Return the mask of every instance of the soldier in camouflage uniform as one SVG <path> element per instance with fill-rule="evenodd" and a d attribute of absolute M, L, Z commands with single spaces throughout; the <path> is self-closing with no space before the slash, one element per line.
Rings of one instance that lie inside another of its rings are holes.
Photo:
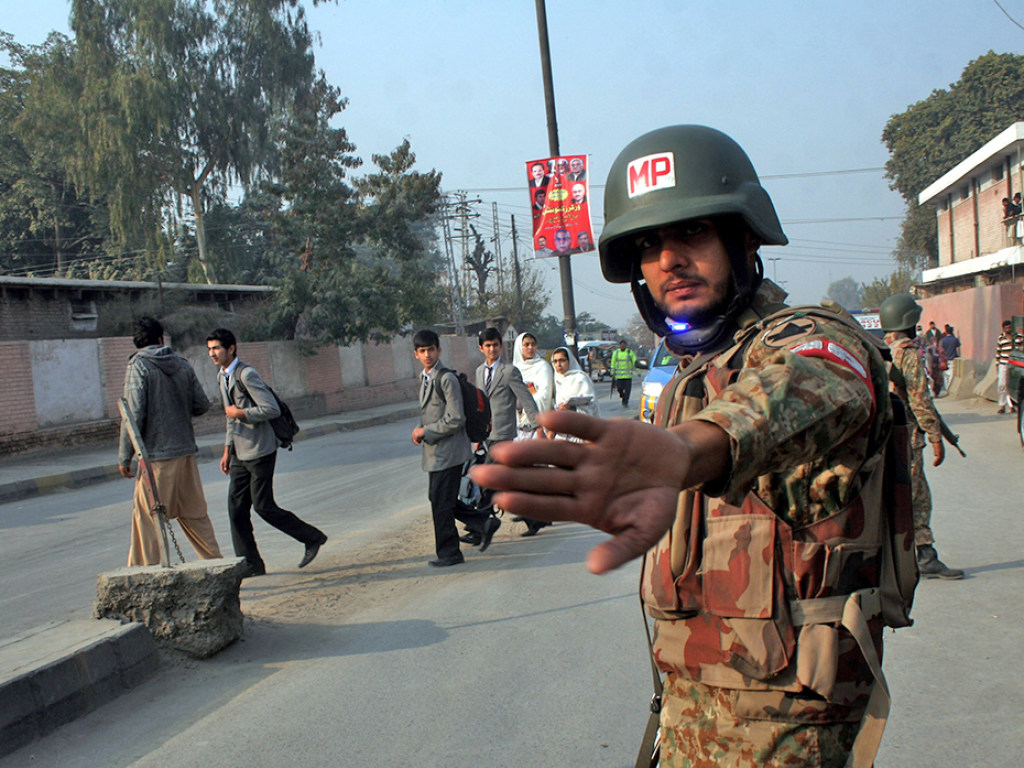
<path fill-rule="evenodd" d="M 582 437 L 584 445 L 553 441 L 496 445 L 494 465 L 474 471 L 475 480 L 503 491 L 494 499 L 502 508 L 544 519 L 579 520 L 614 535 L 587 555 L 588 568 L 599 574 L 646 553 L 640 589 L 647 612 L 655 620 L 653 655 L 665 677 L 661 714 L 661 766 L 721 766 L 843 765 L 870 766 L 885 720 L 887 689 L 880 669 L 882 620 L 879 602 L 883 451 L 893 422 L 885 363 L 870 338 L 832 311 L 786 309 L 783 291 L 764 278 L 759 246 L 787 244 L 773 206 L 743 149 L 725 134 L 703 126 L 676 126 L 647 133 L 626 147 L 611 168 L 605 194 L 605 228 L 600 241 L 601 268 L 609 282 L 629 283 L 644 319 L 680 358 L 680 370 L 658 399 L 658 426 L 558 412 L 541 415 L 546 428 Z"/>
<path fill-rule="evenodd" d="M 914 425 L 911 447 L 911 472 L 914 526 L 919 573 L 926 578 L 961 579 L 964 574 L 963 570 L 950 568 L 938 558 L 931 529 L 932 499 L 924 470 L 925 437 L 931 444 L 934 456 L 933 466 L 938 466 L 943 462 L 945 455 L 940 416 L 935 408 L 931 388 L 920 353 L 914 340 L 917 324 L 923 309 L 910 294 L 897 294 L 885 300 L 880 308 L 880 320 L 893 360 L 892 389 L 904 402 Z"/>

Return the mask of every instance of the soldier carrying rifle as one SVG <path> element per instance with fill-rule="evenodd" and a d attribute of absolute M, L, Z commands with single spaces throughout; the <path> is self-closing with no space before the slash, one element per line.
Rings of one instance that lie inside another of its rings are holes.
<path fill-rule="evenodd" d="M 934 405 L 932 393 L 920 354 L 914 342 L 917 324 L 923 309 L 910 294 L 898 294 L 885 299 L 880 308 L 880 321 L 893 358 L 890 376 L 893 391 L 904 401 L 915 424 L 911 445 L 911 474 L 915 540 L 920 574 L 926 578 L 962 579 L 964 571 L 948 567 L 938 558 L 930 525 L 932 509 L 931 493 L 925 476 L 923 454 L 926 436 L 932 447 L 934 457 L 933 466 L 939 466 L 945 458 L 944 437 L 959 450 L 956 437 L 943 422 Z"/>

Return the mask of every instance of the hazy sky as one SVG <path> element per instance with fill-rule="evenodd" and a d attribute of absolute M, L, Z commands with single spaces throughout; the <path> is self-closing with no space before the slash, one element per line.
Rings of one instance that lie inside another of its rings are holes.
<path fill-rule="evenodd" d="M 764 248 L 767 275 L 777 277 L 797 303 L 821 300 L 830 282 L 849 275 L 861 283 L 893 270 L 891 256 L 904 206 L 881 173 L 888 154 L 879 137 L 888 118 L 958 79 L 966 63 L 989 51 L 1021 53 L 1024 35 L 991 0 L 755 2 L 548 0 L 547 7 L 561 153 L 589 153 L 592 184 L 602 184 L 612 161 L 624 144 L 650 129 L 677 123 L 703 123 L 728 132 L 746 149 L 773 198 L 791 246 Z M 497 203 L 502 254 L 511 254 L 510 214 L 520 231 L 520 255 L 528 254 L 529 200 L 524 184 L 524 161 L 549 154 L 534 2 L 527 0 L 342 0 L 308 9 L 311 27 L 319 32 L 318 64 L 351 102 L 340 118 L 362 157 L 388 152 L 408 136 L 421 170 L 441 170 L 445 191 L 464 190 L 482 201 L 477 227 L 486 237 L 493 237 L 492 203 Z M 575 308 L 612 325 L 625 324 L 635 311 L 627 286 L 605 284 L 594 254 L 573 256 Z M 67 32 L 68 0 L 1 1 L 0 27 L 23 43 L 40 43 L 51 28 Z M 552 314 L 563 316 L 556 260 L 536 261 L 550 289 Z M 1024 0 L 1001 0 L 1003 7 L 1024 24 Z M 594 189 L 595 231 L 601 231 L 601 189 Z"/>

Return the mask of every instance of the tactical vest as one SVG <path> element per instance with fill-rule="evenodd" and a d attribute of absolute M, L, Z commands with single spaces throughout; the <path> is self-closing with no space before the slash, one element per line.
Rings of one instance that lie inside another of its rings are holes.
<path fill-rule="evenodd" d="M 888 709 L 888 693 L 880 667 L 882 625 L 906 626 L 917 577 L 910 500 L 909 459 L 905 417 L 885 440 L 885 451 L 867 458 L 858 470 L 861 487 L 842 511 L 808 526 L 796 528 L 774 513 L 752 490 L 738 508 L 690 488 L 680 493 L 674 526 L 644 560 L 640 594 L 655 623 L 654 653 L 660 669 L 707 685 L 735 689 L 799 692 L 809 689 L 834 704 L 861 704 L 871 691 L 870 712 L 882 724 L 872 736 L 876 748 Z M 784 309 L 742 330 L 729 350 L 697 358 L 667 385 L 659 398 L 656 423 L 667 428 L 695 415 L 738 377 L 753 339 L 779 319 L 804 313 L 851 325 L 857 322 L 816 306 Z M 877 349 L 883 346 L 864 334 Z"/>

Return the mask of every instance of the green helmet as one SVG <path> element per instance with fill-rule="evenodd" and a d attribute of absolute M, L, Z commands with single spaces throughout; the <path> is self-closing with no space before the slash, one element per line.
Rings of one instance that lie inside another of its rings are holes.
<path fill-rule="evenodd" d="M 914 328 L 922 315 L 923 309 L 916 301 L 914 297 L 908 294 L 896 294 L 886 299 L 881 305 L 879 315 L 881 326 L 884 331 L 902 331 Z"/>
<path fill-rule="evenodd" d="M 631 282 L 637 254 L 628 237 L 637 232 L 683 220 L 737 213 L 765 244 L 784 245 L 788 242 L 769 196 L 760 183 L 755 170 L 744 150 L 726 134 L 708 127 L 696 125 L 680 125 L 662 128 L 648 133 L 631 142 L 617 157 L 609 172 L 604 198 L 605 225 L 599 241 L 600 260 L 605 279 L 611 282 Z"/>

